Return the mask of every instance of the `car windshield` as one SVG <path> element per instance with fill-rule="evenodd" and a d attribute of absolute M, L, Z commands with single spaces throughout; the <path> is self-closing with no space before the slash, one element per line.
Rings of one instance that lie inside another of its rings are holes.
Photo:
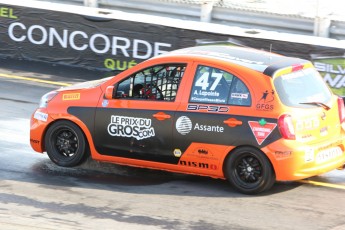
<path fill-rule="evenodd" d="M 274 83 L 277 93 L 283 104 L 294 107 L 299 107 L 308 108 L 312 106 L 326 106 L 329 102 L 331 98 L 332 94 L 320 75 L 316 70 L 312 68 L 307 68 L 309 69 L 304 69 L 280 76 L 275 79 Z"/>

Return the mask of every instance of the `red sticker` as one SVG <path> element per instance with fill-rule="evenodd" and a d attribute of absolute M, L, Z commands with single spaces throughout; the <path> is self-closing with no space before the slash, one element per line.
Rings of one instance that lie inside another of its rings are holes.
<path fill-rule="evenodd" d="M 264 141 L 267 138 L 277 125 L 278 124 L 272 123 L 268 123 L 263 120 L 259 121 L 248 121 L 250 127 L 259 145 L 261 145 Z"/>

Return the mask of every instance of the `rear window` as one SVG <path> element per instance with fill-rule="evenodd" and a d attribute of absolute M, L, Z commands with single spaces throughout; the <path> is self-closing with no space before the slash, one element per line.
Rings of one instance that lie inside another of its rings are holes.
<path fill-rule="evenodd" d="M 251 106 L 251 95 L 249 90 L 245 83 L 237 77 L 232 74 L 220 69 L 208 66 L 199 65 L 196 72 L 192 90 L 191 89 L 190 102 L 199 103 L 206 103 L 225 104 L 239 106 Z"/>
<path fill-rule="evenodd" d="M 281 99 L 282 103 L 288 106 L 308 108 L 313 105 L 307 103 L 321 103 L 326 104 L 331 100 L 332 94 L 320 75 L 316 70 L 312 68 L 308 68 L 280 76 L 275 79 L 274 82 L 275 87 L 280 99 Z"/>

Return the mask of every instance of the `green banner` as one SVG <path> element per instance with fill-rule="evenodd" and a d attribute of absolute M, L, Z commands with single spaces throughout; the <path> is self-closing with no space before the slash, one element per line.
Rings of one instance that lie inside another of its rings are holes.
<path fill-rule="evenodd" d="M 335 56 L 333 57 L 314 57 L 313 59 L 313 63 L 317 70 L 319 71 L 322 76 L 324 80 L 330 87 L 334 93 L 340 96 L 345 96 L 345 56 Z"/>

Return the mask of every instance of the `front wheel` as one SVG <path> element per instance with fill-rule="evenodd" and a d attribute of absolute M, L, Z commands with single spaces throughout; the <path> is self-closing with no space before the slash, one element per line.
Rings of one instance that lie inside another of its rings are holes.
<path fill-rule="evenodd" d="M 76 166 L 83 162 L 87 156 L 88 150 L 87 144 L 83 133 L 79 127 L 75 124 L 71 122 L 67 121 L 58 121 L 51 125 L 46 132 L 45 141 L 46 150 L 49 157 L 54 163 L 60 166 L 67 167 L 71 167 Z"/>
<path fill-rule="evenodd" d="M 267 157 L 259 150 L 254 148 L 248 147 L 241 147 L 231 152 L 229 156 L 226 160 L 224 169 L 225 175 L 228 180 L 236 189 L 242 193 L 247 194 L 256 194 L 267 190 L 271 188 L 275 181 L 275 175 L 271 165 Z"/>

